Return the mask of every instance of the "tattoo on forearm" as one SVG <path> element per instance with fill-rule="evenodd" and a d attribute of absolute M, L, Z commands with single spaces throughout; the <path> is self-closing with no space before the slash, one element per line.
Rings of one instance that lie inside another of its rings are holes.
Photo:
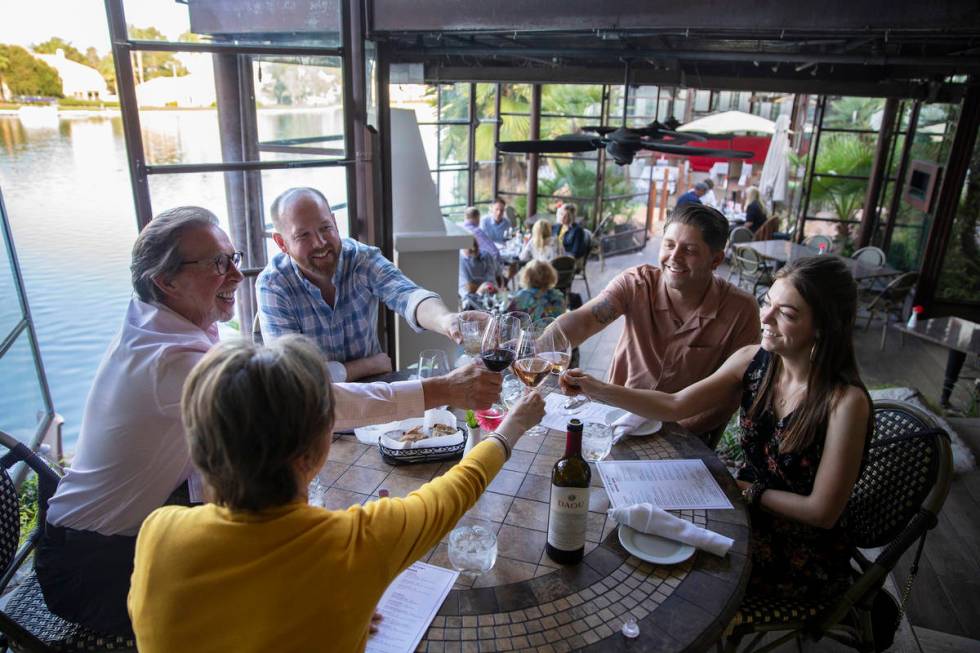
<path fill-rule="evenodd" d="M 606 325 L 612 322 L 618 317 L 618 313 L 609 300 L 599 300 L 592 308 L 591 311 L 593 315 L 600 324 Z"/>

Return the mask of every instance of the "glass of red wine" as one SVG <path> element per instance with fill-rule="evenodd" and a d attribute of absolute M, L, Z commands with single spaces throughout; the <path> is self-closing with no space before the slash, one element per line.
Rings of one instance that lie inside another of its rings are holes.
<path fill-rule="evenodd" d="M 494 315 L 487 326 L 483 338 L 480 355 L 484 365 L 490 370 L 496 372 L 503 372 L 515 359 L 517 345 L 520 334 L 520 324 L 518 320 L 505 315 Z"/>
<path fill-rule="evenodd" d="M 505 315 L 493 315 L 490 319 L 483 336 L 480 355 L 484 365 L 490 370 L 496 372 L 502 372 L 513 363 L 520 334 L 520 323 L 516 318 Z M 496 414 L 503 415 L 506 411 L 499 401 L 490 408 Z"/>
<path fill-rule="evenodd" d="M 542 355 L 553 351 L 554 347 L 550 341 L 550 337 L 540 325 L 533 325 L 521 331 L 516 354 L 512 369 L 514 373 L 525 386 L 527 391 L 540 385 L 550 374 L 552 370 L 552 362 Z M 530 429 L 526 432 L 527 436 L 542 436 L 548 431 L 543 427 L 539 425 Z"/>

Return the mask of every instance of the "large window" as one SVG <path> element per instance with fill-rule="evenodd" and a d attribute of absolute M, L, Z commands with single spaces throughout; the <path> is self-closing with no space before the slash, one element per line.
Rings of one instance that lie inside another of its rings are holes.
<path fill-rule="evenodd" d="M 3 198 L 0 191 L 0 279 L 0 377 L 3 381 L 3 391 L 0 395 L 0 430 L 31 446 L 36 446 L 44 436 L 55 416 L 38 349 L 35 331 L 26 300 Z"/>

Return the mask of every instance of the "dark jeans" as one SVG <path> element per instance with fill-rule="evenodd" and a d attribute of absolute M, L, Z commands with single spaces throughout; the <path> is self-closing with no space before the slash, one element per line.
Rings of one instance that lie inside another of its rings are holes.
<path fill-rule="evenodd" d="M 35 552 L 35 569 L 48 609 L 57 616 L 102 634 L 134 636 L 127 609 L 127 600 L 134 563 L 136 536 L 114 535 L 103 535 L 96 532 L 59 527 L 46 523 L 44 532 Z M 167 504 L 190 505 L 187 484 L 183 483 L 167 500 Z"/>
<path fill-rule="evenodd" d="M 35 553 L 35 569 L 49 610 L 62 618 L 102 634 L 133 636 L 126 603 L 134 562 L 136 536 L 104 535 L 95 532 L 56 527 L 48 523 Z"/>

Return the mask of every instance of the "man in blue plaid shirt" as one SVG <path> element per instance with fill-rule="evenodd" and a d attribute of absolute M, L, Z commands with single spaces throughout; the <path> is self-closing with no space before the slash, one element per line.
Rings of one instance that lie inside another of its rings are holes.
<path fill-rule="evenodd" d="M 335 220 L 326 198 L 317 190 L 310 188 L 293 188 L 280 195 L 272 204 L 273 238 L 280 250 L 258 276 L 256 284 L 263 337 L 272 338 L 288 333 L 300 333 L 312 338 L 325 354 L 333 381 L 352 380 L 391 371 L 390 358 L 382 351 L 376 330 L 379 300 L 401 315 L 415 331 L 431 330 L 460 341 L 456 313 L 451 313 L 437 294 L 420 288 L 405 276 L 375 248 L 339 236 Z"/>

